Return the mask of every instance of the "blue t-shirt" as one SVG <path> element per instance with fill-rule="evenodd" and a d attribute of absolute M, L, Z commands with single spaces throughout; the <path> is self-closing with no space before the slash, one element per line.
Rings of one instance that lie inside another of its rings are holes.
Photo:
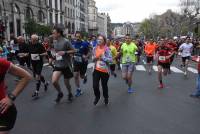
<path fill-rule="evenodd" d="M 77 51 L 74 55 L 74 63 L 77 64 L 75 63 L 80 63 L 87 62 L 83 59 L 83 55 L 87 55 L 89 52 L 89 46 L 90 44 L 86 41 L 72 41 L 73 48 L 74 47 Z"/>
<path fill-rule="evenodd" d="M 89 51 L 89 44 L 90 46 L 89 42 L 85 41 L 72 41 L 72 44 L 75 49 L 79 51 L 75 54 L 82 55 L 87 55 Z"/>

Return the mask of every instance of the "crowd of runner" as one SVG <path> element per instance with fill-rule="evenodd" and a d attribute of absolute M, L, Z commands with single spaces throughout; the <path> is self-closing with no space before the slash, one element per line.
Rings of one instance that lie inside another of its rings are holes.
<path fill-rule="evenodd" d="M 64 76 L 64 82 L 65 86 L 68 91 L 68 101 L 72 102 L 74 96 L 77 97 L 81 96 L 84 92 L 83 87 L 87 82 L 87 74 L 88 64 L 93 61 L 94 65 L 92 74 L 93 82 L 94 99 L 93 104 L 96 106 L 100 99 L 100 80 L 103 92 L 104 102 L 105 106 L 109 104 L 108 83 L 110 76 L 117 77 L 116 69 L 121 70 L 122 77 L 127 86 L 127 91 L 129 94 L 136 92 L 133 83 L 134 70 L 136 64 L 142 64 L 141 56 L 146 57 L 146 67 L 150 76 L 152 73 L 153 64 L 157 64 L 158 75 L 157 76 L 158 88 L 163 89 L 165 85 L 162 77 L 171 73 L 170 66 L 172 65 L 174 58 L 178 58 L 181 57 L 182 61 L 181 67 L 184 69 L 184 76 L 186 77 L 188 73 L 187 72 L 189 61 L 192 60 L 198 63 L 198 69 L 199 73 L 197 90 L 190 96 L 195 97 L 200 97 L 200 60 L 198 56 L 199 55 L 197 50 L 198 42 L 193 40 L 189 37 L 182 39 L 176 39 L 160 38 L 156 40 L 150 39 L 145 41 L 138 38 L 134 39 L 128 34 L 123 38 L 117 39 L 109 39 L 102 35 L 94 36 L 90 38 L 84 38 L 80 32 L 76 32 L 73 38 L 65 38 L 62 27 L 55 27 L 51 36 L 44 38 L 42 42 L 37 34 L 33 34 L 27 43 L 22 35 L 16 38 L 12 37 L 10 43 L 5 43 L 4 37 L 0 37 L 0 115 L 0 134 L 7 134 L 9 130 L 13 128 L 17 112 L 13 102 L 26 85 L 31 78 L 31 74 L 27 73 L 31 71 L 35 82 L 35 89 L 31 97 L 35 98 L 39 97 L 40 88 L 42 83 L 44 86 L 44 91 L 47 91 L 50 83 L 42 74 L 43 66 L 46 61 L 53 70 L 51 82 L 56 90 L 58 95 L 55 98 L 55 102 L 59 103 L 62 99 L 64 95 L 62 88 L 59 83 L 61 76 Z M 7 87 L 5 83 L 5 76 L 7 72 L 17 76 L 17 80 L 18 84 L 13 92 L 7 93 Z M 74 95 L 71 85 L 71 79 L 74 78 L 76 89 L 75 94 Z"/>

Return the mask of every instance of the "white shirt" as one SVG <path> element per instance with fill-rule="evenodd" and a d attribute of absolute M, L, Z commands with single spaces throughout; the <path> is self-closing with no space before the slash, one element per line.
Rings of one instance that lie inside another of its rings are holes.
<path fill-rule="evenodd" d="M 191 56 L 191 52 L 193 47 L 193 44 L 192 43 L 186 44 L 188 43 L 183 43 L 179 48 L 179 50 L 183 51 L 181 53 L 182 58 L 183 57 L 186 57 Z"/>

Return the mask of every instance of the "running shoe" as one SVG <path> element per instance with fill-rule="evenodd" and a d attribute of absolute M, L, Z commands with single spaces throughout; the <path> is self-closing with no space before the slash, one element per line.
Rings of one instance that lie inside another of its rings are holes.
<path fill-rule="evenodd" d="M 189 96 L 192 97 L 196 98 L 200 97 L 200 93 L 194 93 Z"/>
<path fill-rule="evenodd" d="M 162 85 L 161 83 L 158 87 L 158 88 L 163 89 L 164 87 L 163 83 Z"/>
<path fill-rule="evenodd" d="M 48 90 L 49 82 L 46 82 L 44 86 L 44 91 L 46 92 Z"/>
<path fill-rule="evenodd" d="M 71 92 L 68 96 L 68 101 L 72 102 L 73 100 L 73 96 Z"/>
<path fill-rule="evenodd" d="M 95 98 L 94 102 L 92 103 L 95 105 L 97 105 L 98 101 L 99 103 L 100 98 Z"/>
<path fill-rule="evenodd" d="M 83 80 L 83 84 L 86 84 L 87 82 L 87 75 L 86 73 Z"/>
<path fill-rule="evenodd" d="M 81 96 L 83 93 L 81 89 L 77 89 L 75 95 L 77 97 Z"/>
<path fill-rule="evenodd" d="M 33 98 L 35 98 L 39 96 L 39 92 L 37 91 L 35 91 L 32 95 Z"/>
<path fill-rule="evenodd" d="M 108 98 L 105 98 L 104 100 L 104 104 L 107 105 L 109 104 L 109 102 Z"/>
<path fill-rule="evenodd" d="M 184 72 L 184 76 L 187 76 L 187 72 Z"/>
<path fill-rule="evenodd" d="M 132 88 L 128 88 L 128 93 L 133 93 L 134 91 L 134 89 Z"/>
<path fill-rule="evenodd" d="M 63 97 L 63 93 L 61 92 L 62 93 L 58 93 L 57 97 L 55 101 L 57 102 L 55 103 L 59 103 L 60 101 Z"/>

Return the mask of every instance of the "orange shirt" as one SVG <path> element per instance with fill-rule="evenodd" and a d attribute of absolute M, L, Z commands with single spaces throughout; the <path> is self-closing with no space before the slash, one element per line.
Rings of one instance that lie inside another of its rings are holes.
<path fill-rule="evenodd" d="M 145 45 L 145 50 L 144 50 L 146 55 L 152 57 L 154 55 L 157 48 L 157 45 L 155 44 L 149 44 Z"/>
<path fill-rule="evenodd" d="M 106 63 L 104 61 L 98 60 L 96 64 L 95 70 L 97 70 L 101 72 L 106 73 L 108 72 L 108 68 Z M 106 47 L 105 49 L 105 45 L 104 47 L 97 46 L 95 50 L 95 57 L 98 58 L 102 57 L 105 53 Z"/>

